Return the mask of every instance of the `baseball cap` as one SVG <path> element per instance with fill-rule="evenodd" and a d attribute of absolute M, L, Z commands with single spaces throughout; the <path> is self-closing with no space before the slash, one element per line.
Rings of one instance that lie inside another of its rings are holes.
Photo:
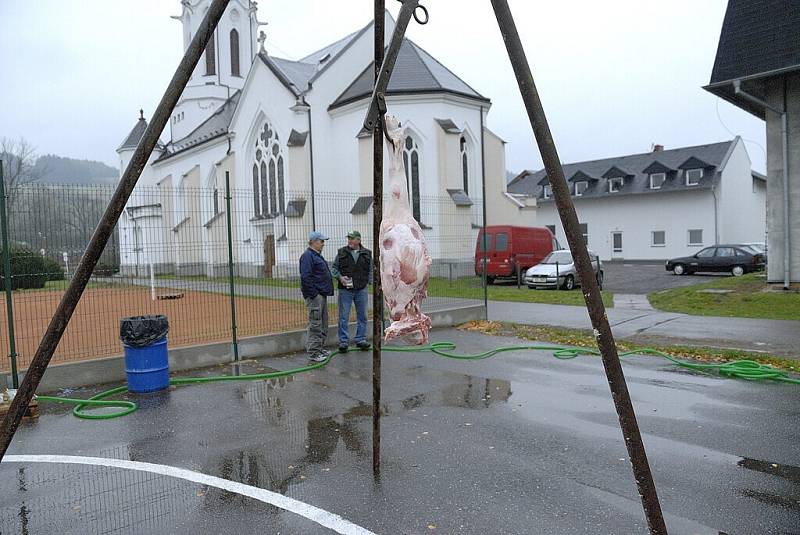
<path fill-rule="evenodd" d="M 321 232 L 319 231 L 311 231 L 309 234 L 308 240 L 310 241 L 317 240 L 328 240 L 329 238 Z"/>
<path fill-rule="evenodd" d="M 347 233 L 347 237 L 350 238 L 357 238 L 361 239 L 361 234 L 359 231 L 355 230 L 352 230 Z"/>

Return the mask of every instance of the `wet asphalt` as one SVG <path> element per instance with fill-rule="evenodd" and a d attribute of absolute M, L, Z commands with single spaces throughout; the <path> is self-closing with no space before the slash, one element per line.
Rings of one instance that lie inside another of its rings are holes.
<path fill-rule="evenodd" d="M 128 417 L 106 421 L 76 420 L 65 406 L 45 405 L 39 421 L 22 424 L 9 454 L 51 454 L 108 457 L 177 466 L 278 492 L 337 514 L 375 533 L 567 533 L 647 533 L 646 526 L 600 359 L 591 356 L 560 362 L 544 351 L 503 353 L 490 359 L 466 362 L 441 358 L 428 353 L 384 353 L 383 364 L 382 470 L 379 482 L 373 479 L 371 465 L 371 353 L 354 352 L 334 358 L 327 368 L 285 379 L 182 387 L 140 397 L 141 409 Z M 624 367 L 671 534 L 800 533 L 800 387 L 742 382 L 687 373 L 652 357 L 626 357 Z M 0 533 L 332 533 L 309 520 L 243 496 L 170 477 L 115 468 L 29 463 L 0 464 Z M 521 341 L 449 329 L 432 332 L 432 340 L 453 340 L 463 352 L 476 352 Z M 247 362 L 240 367 L 243 374 L 291 368 L 306 362 L 301 355 Z M 191 375 L 229 374 L 230 366 L 199 371 Z M 85 398 L 98 389 L 68 393 Z"/>

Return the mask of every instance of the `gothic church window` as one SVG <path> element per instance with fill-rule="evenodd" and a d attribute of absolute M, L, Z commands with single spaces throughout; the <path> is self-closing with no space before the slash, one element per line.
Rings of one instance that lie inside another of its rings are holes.
<path fill-rule="evenodd" d="M 255 143 L 255 160 L 253 166 L 253 179 L 254 213 L 255 217 L 274 217 L 284 212 L 285 206 L 285 174 L 284 169 L 285 161 L 283 157 L 279 137 L 270 124 L 266 122 L 258 134 Z"/>
<path fill-rule="evenodd" d="M 211 75 L 216 74 L 216 68 L 215 45 L 215 38 L 213 32 L 205 49 L 205 63 L 206 75 Z"/>
<path fill-rule="evenodd" d="M 240 65 L 239 42 L 239 35 L 237 30 L 233 29 L 230 33 L 230 43 L 231 65 L 231 75 L 239 77 L 240 76 Z"/>
<path fill-rule="evenodd" d="M 462 170 L 463 180 L 463 190 L 465 194 L 469 195 L 469 180 L 468 157 L 468 153 L 466 139 L 462 136 L 460 139 L 460 149 Z"/>
<path fill-rule="evenodd" d="M 413 216 L 419 222 L 421 219 L 420 196 L 420 185 L 419 154 L 420 150 L 417 141 L 410 135 L 407 136 L 403 154 L 403 158 L 407 182 L 407 186 L 411 202 Z"/>

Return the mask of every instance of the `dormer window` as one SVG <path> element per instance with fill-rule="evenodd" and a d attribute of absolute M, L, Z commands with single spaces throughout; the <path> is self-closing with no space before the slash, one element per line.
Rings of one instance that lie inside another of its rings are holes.
<path fill-rule="evenodd" d="M 550 185 L 544 185 L 543 188 L 543 198 L 548 199 L 552 197 L 552 189 Z"/>
<path fill-rule="evenodd" d="M 685 173 L 686 179 L 686 185 L 691 186 L 698 185 L 700 180 L 704 175 L 704 171 L 701 167 L 700 169 L 687 169 Z"/>
<path fill-rule="evenodd" d="M 588 181 L 579 181 L 575 183 L 575 195 L 580 197 L 583 193 L 588 187 Z"/>
<path fill-rule="evenodd" d="M 608 181 L 609 189 L 609 193 L 619 192 L 623 188 L 624 178 L 620 177 L 615 178 L 610 178 Z"/>
<path fill-rule="evenodd" d="M 650 181 L 650 189 L 660 189 L 667 178 L 665 173 L 654 173 L 649 175 Z"/>

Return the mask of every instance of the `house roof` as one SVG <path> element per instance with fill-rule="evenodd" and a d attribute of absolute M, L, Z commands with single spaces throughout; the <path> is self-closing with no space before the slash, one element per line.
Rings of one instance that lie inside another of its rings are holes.
<path fill-rule="evenodd" d="M 796 0 L 729 0 L 728 6 L 723 23 L 710 83 L 705 89 L 762 118 L 764 110 L 759 106 L 736 95 L 732 84 L 734 80 L 751 81 L 751 87 L 742 87 L 763 98 L 761 83 L 768 76 L 794 71 L 800 71 L 800 3 Z"/>
<path fill-rule="evenodd" d="M 186 136 L 174 142 L 168 143 L 165 147 L 165 152 L 155 161 L 163 161 L 179 153 L 210 140 L 227 134 L 230 126 L 231 121 L 240 97 L 242 91 L 237 91 L 228 99 L 207 119 Z"/>
<path fill-rule="evenodd" d="M 308 89 L 309 80 L 317 73 L 317 65 L 300 61 L 296 61 L 270 56 L 264 53 L 260 53 L 259 57 L 273 70 L 281 81 L 285 85 L 296 95 L 306 92 Z"/>
<path fill-rule="evenodd" d="M 715 183 L 731 149 L 738 139 L 718 143 L 588 161 L 563 165 L 565 177 L 583 176 L 604 177 L 591 183 L 582 195 L 583 198 L 618 196 L 628 194 L 643 194 L 692 189 L 708 189 Z M 698 161 L 705 164 L 704 168 L 708 170 L 697 186 L 686 186 L 685 181 L 674 171 L 667 174 L 667 179 L 660 189 L 652 190 L 649 186 L 649 172 L 656 161 L 672 170 L 677 169 L 684 163 Z M 539 197 L 542 195 L 542 186 L 548 183 L 546 172 L 542 169 L 538 171 L 527 170 L 522 172 L 507 185 L 508 193 Z M 629 173 L 621 190 L 613 194 L 608 191 L 608 179 L 621 177 L 625 172 Z M 608 172 L 614 169 L 619 172 Z"/>
<path fill-rule="evenodd" d="M 410 39 L 404 38 L 387 89 L 387 94 L 449 93 L 484 102 L 490 102 L 487 98 L 481 95 L 457 76 L 420 47 L 414 43 Z M 333 109 L 361 99 L 371 96 L 374 84 L 374 62 L 371 62 L 362 72 L 328 108 Z"/>

